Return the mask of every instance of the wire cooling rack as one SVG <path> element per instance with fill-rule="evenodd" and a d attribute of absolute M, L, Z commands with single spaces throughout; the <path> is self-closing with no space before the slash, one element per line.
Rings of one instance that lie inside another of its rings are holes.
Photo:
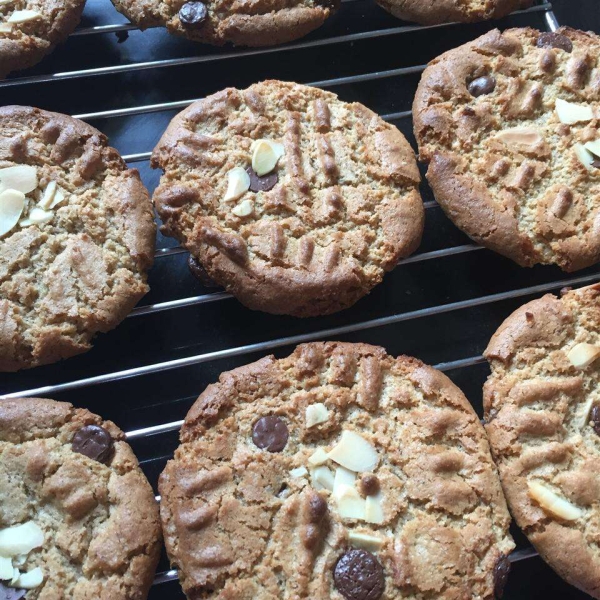
<path fill-rule="evenodd" d="M 594 267 L 568 276 L 554 267 L 522 268 L 472 243 L 446 219 L 425 182 L 421 189 L 427 213 L 424 240 L 417 253 L 401 262 L 371 294 L 349 310 L 329 317 L 302 320 L 250 312 L 224 291 L 204 288 L 191 275 L 186 267 L 187 253 L 173 241 L 158 234 L 155 265 L 150 274 L 151 292 L 117 330 L 100 337 L 91 353 L 57 364 L 15 374 L 0 374 L 0 396 L 7 397 L 43 396 L 73 402 L 114 420 L 124 430 L 153 486 L 177 445 L 177 435 L 184 416 L 199 393 L 222 372 L 271 353 L 286 355 L 298 343 L 329 338 L 383 344 L 391 354 L 415 355 L 448 374 L 462 388 L 481 415 L 481 389 L 489 369 L 480 353 L 501 321 L 523 302 L 566 286 L 578 286 L 600 281 L 600 270 Z M 66 43 L 35 68 L 0 82 L 2 104 L 25 104 L 72 114 L 104 131 L 129 164 L 138 169 L 151 192 L 160 177 L 148 167 L 150 153 L 172 116 L 192 102 L 227 86 L 243 87 L 267 77 L 292 80 L 336 91 L 343 100 L 363 102 L 401 130 L 414 145 L 410 106 L 421 73 L 430 59 L 497 26 L 531 26 L 552 31 L 560 26 L 549 2 L 542 1 L 499 22 L 468 25 L 414 26 L 394 19 L 369 0 L 342 0 L 341 11 L 320 29 L 300 41 L 281 46 L 255 49 L 213 48 L 171 37 L 162 29 L 141 32 L 123 19 L 107 0 L 89 0 L 82 23 Z M 515 566 L 505 597 L 514 600 L 560 593 L 565 599 L 587 597 L 564 584 L 542 563 L 516 528 L 517 549 L 510 557 Z M 164 556 L 150 598 L 184 598 Z"/>

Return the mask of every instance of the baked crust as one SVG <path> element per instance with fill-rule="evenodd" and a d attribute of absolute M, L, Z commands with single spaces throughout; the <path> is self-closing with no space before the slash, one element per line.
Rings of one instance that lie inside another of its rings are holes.
<path fill-rule="evenodd" d="M 333 582 L 333 570 L 341 554 L 351 547 L 350 530 L 381 537 L 383 545 L 375 554 L 385 573 L 385 598 L 396 600 L 414 598 L 493 598 L 494 571 L 498 561 L 514 547 L 507 532 L 510 520 L 482 425 L 464 395 L 445 375 L 411 357 L 390 358 L 382 348 L 367 345 L 329 342 L 300 345 L 289 357 L 278 360 L 271 356 L 224 374 L 204 391 L 188 413 L 181 431 L 181 444 L 160 477 L 161 515 L 168 553 L 189 599 L 225 598 L 272 600 L 291 596 L 315 600 L 342 600 Z M 376 448 L 379 464 L 374 473 L 380 487 L 384 516 L 380 525 L 340 517 L 332 493 L 309 482 L 310 474 L 294 477 L 291 469 L 311 468 L 308 459 L 317 449 L 330 450 L 344 430 L 355 431 Z M 265 415 L 277 415 L 284 422 L 290 436 L 281 452 L 261 451 L 253 442 L 253 425 Z M 307 406 L 322 402 L 328 411 L 328 419 L 310 428 L 306 422 Z M 328 507 L 316 527 L 306 508 L 315 498 Z"/>
<path fill-rule="evenodd" d="M 168 2 L 161 0 L 112 0 L 115 7 L 140 29 L 163 26 L 171 33 L 197 41 L 217 45 L 221 45 L 230 42 L 236 45 L 253 47 L 280 44 L 300 38 L 321 26 L 339 7 L 340 0 L 259 0 L 255 2 L 240 2 L 233 4 L 224 0 L 219 0 L 206 4 L 207 18 L 201 25 L 195 26 L 182 23 L 179 17 L 179 9 L 187 1 Z"/>
<path fill-rule="evenodd" d="M 597 361 L 586 368 L 576 368 L 568 358 L 569 351 L 578 343 L 600 344 L 600 284 L 564 293 L 560 299 L 549 294 L 518 309 L 504 322 L 492 338 L 484 354 L 492 366 L 492 373 L 484 387 L 484 404 L 487 432 L 512 515 L 544 559 L 563 578 L 595 598 L 600 598 L 600 556 L 597 545 L 599 515 L 597 499 L 600 493 L 600 469 L 598 465 L 598 436 L 590 419 L 591 405 L 597 397 L 600 373 Z M 572 521 L 560 518 L 544 509 L 528 492 L 529 482 L 539 482 L 583 512 L 581 518 Z"/>
<path fill-rule="evenodd" d="M 88 350 L 94 334 L 112 329 L 124 318 L 147 291 L 146 272 L 153 262 L 155 230 L 151 202 L 136 170 L 129 170 L 117 152 L 108 146 L 105 136 L 91 126 L 68 116 L 27 107 L 9 106 L 0 109 L 0 168 L 23 164 L 37 166 L 39 184 L 45 186 L 52 180 L 69 193 L 68 201 L 55 210 L 53 219 L 48 223 L 15 228 L 0 239 L 0 371 L 12 371 L 54 362 Z"/>
<path fill-rule="evenodd" d="M 0 23 L 5 22 L 15 9 L 22 10 L 32 10 L 42 14 L 40 18 L 18 24 L 14 24 L 10 32 L 0 32 L 0 80 L 13 71 L 27 68 L 36 64 L 58 44 L 64 41 L 75 29 L 79 22 L 86 0 L 23 0 L 0 7 Z"/>
<path fill-rule="evenodd" d="M 414 123 L 421 159 L 429 165 L 427 176 L 439 204 L 456 225 L 477 242 L 525 266 L 556 264 L 566 271 L 574 271 L 597 263 L 600 259 L 600 167 L 585 167 L 576 155 L 576 145 L 600 138 L 600 79 L 598 75 L 600 39 L 593 34 L 562 27 L 557 34 L 573 44 L 572 52 L 555 47 L 537 47 L 541 32 L 531 29 L 495 30 L 434 60 L 425 70 L 414 101 Z M 555 110 L 556 98 L 592 107 L 596 112 L 595 119 L 571 125 L 561 123 Z M 495 90 L 475 97 L 468 90 L 471 81 L 484 77 L 494 79 Z M 504 136 L 513 134 L 518 130 L 525 130 L 533 141 L 524 146 Z"/>
<path fill-rule="evenodd" d="M 352 305 L 382 280 L 384 274 L 417 248 L 423 231 L 424 211 L 418 188 L 420 177 L 412 150 L 400 132 L 364 106 L 344 103 L 331 93 L 293 83 L 266 81 L 242 91 L 230 88 L 195 103 L 174 118 L 153 153 L 152 166 L 165 172 L 152 198 L 168 235 L 174 236 L 202 263 L 208 274 L 250 308 L 278 314 L 309 316 L 332 313 Z M 229 169 L 250 166 L 252 141 L 263 138 L 283 141 L 286 150 L 276 169 L 280 182 L 269 192 L 248 192 L 236 202 L 224 202 Z M 244 198 L 253 202 L 253 213 L 238 218 L 231 210 Z"/>
<path fill-rule="evenodd" d="M 0 400 L 0 495 L 3 499 L 0 514 L 0 529 L 32 520 L 43 530 L 45 541 L 41 549 L 30 554 L 24 571 L 40 566 L 44 574 L 42 597 L 49 594 L 56 598 L 114 600 L 144 600 L 152 583 L 161 548 L 161 536 L 158 509 L 152 489 L 139 468 L 135 455 L 125 441 L 125 434 L 113 423 L 72 405 L 39 398 L 25 398 L 14 400 Z M 99 425 L 109 432 L 114 444 L 114 451 L 106 465 L 72 450 L 71 442 L 76 432 L 85 425 Z M 38 598 L 40 589 L 27 593 L 28 598 Z"/>

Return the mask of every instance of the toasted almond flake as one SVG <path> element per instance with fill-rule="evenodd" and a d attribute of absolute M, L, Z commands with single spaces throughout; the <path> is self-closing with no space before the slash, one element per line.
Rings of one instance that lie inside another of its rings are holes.
<path fill-rule="evenodd" d="M 600 347 L 587 343 L 578 343 L 567 352 L 567 357 L 573 366 L 582 369 L 586 368 L 592 364 L 600 355 Z"/>
<path fill-rule="evenodd" d="M 250 184 L 250 178 L 247 172 L 241 167 L 235 167 L 228 172 L 228 186 L 224 197 L 224 201 L 230 201 L 238 199 L 249 190 Z"/>
<path fill-rule="evenodd" d="M 552 515 L 567 521 L 575 521 L 583 515 L 583 511 L 567 500 L 561 497 L 553 491 L 547 486 L 539 482 L 528 482 L 529 495 L 541 506 L 543 510 Z"/>
<path fill-rule="evenodd" d="M 584 144 L 584 148 L 594 155 L 600 158 L 600 139 L 594 141 L 588 142 Z"/>
<path fill-rule="evenodd" d="M 25 194 L 16 190 L 6 190 L 0 194 L 0 237 L 4 236 L 14 228 L 18 223 L 25 206 Z"/>
<path fill-rule="evenodd" d="M 49 222 L 54 216 L 54 212 L 50 211 L 46 211 L 38 207 L 34 207 L 29 214 L 29 220 L 34 224 L 43 224 Z"/>
<path fill-rule="evenodd" d="M 294 478 L 299 478 L 303 477 L 308 474 L 308 470 L 304 467 L 300 467 L 293 469 L 290 471 L 290 475 Z"/>
<path fill-rule="evenodd" d="M 328 421 L 329 417 L 329 412 L 325 405 L 321 403 L 316 403 L 311 405 L 306 408 L 306 427 L 310 428 L 314 426 Z"/>
<path fill-rule="evenodd" d="M 30 21 L 35 20 L 42 17 L 42 14 L 40 12 L 32 10 L 17 10 L 12 13 L 12 15 L 6 20 L 10 23 L 22 23 Z"/>
<path fill-rule="evenodd" d="M 333 489 L 333 496 L 339 496 L 343 492 L 346 487 L 354 487 L 356 480 L 356 474 L 353 472 L 348 470 L 343 467 L 338 467 L 335 472 L 335 475 Z"/>
<path fill-rule="evenodd" d="M 245 217 L 250 215 L 254 210 L 254 204 L 252 200 L 246 199 L 239 204 L 230 211 L 235 215 L 239 217 Z"/>
<path fill-rule="evenodd" d="M 55 193 L 53 201 L 50 206 L 51 207 L 48 208 L 53 209 L 57 207 L 64 202 L 67 198 L 67 196 L 65 192 L 59 187 L 57 187 L 57 189 Z"/>
<path fill-rule="evenodd" d="M 342 486 L 335 498 L 339 515 L 344 518 L 364 520 L 365 518 L 366 508 L 365 499 L 361 497 L 357 490 L 353 487 L 346 486 Z"/>
<path fill-rule="evenodd" d="M 370 472 L 374 470 L 379 460 L 377 452 L 371 443 L 355 432 L 348 430 L 344 430 L 340 440 L 336 446 L 329 453 L 329 458 L 340 465 L 354 472 Z"/>
<path fill-rule="evenodd" d="M 366 508 L 365 521 L 369 523 L 379 524 L 384 523 L 385 517 L 382 504 L 383 496 L 380 491 L 378 494 L 366 497 Z"/>
<path fill-rule="evenodd" d="M 19 191 L 24 194 L 28 194 L 37 188 L 38 184 L 37 170 L 35 167 L 27 165 L 17 165 L 0 169 L 0 193 L 10 189 Z"/>
<path fill-rule="evenodd" d="M 597 400 L 592 395 L 586 402 L 578 417 L 577 421 L 578 421 L 579 430 L 581 430 L 585 427 L 588 422 L 591 409 L 594 404 Z"/>
<path fill-rule="evenodd" d="M 568 102 L 561 99 L 557 99 L 555 105 L 556 112 L 559 119 L 563 124 L 573 124 L 581 122 L 588 122 L 594 118 L 592 107 L 585 105 Z"/>
<path fill-rule="evenodd" d="M 42 531 L 37 524 L 31 521 L 22 524 L 0 530 L 0 556 L 11 557 L 29 553 L 34 549 L 42 546 L 44 541 L 44 536 Z"/>
<path fill-rule="evenodd" d="M 41 199 L 38 203 L 38 206 L 46 211 L 50 207 L 54 199 L 57 188 L 57 185 L 55 181 L 51 181 L 46 187 L 44 191 Z"/>
<path fill-rule="evenodd" d="M 39 587 L 42 583 L 44 579 L 42 570 L 38 566 L 32 570 L 26 573 L 21 573 L 20 576 L 15 585 L 15 587 L 23 589 L 33 589 Z"/>
<path fill-rule="evenodd" d="M 10 23 L 0 23 L 0 33 L 8 33 L 12 32 L 13 28 L 13 25 Z"/>
<path fill-rule="evenodd" d="M 506 145 L 518 149 L 528 149 L 543 141 L 543 138 L 537 129 L 524 127 L 518 127 L 505 130 L 497 134 L 496 137 L 498 139 Z"/>
<path fill-rule="evenodd" d="M 313 466 L 318 466 L 324 464 L 328 462 L 329 458 L 326 452 L 322 448 L 318 448 L 308 459 L 309 464 Z"/>
<path fill-rule="evenodd" d="M 380 550 L 383 545 L 384 541 L 382 538 L 370 534 L 354 531 L 350 531 L 348 536 L 350 543 L 353 547 L 363 549 L 373 553 Z"/>
<path fill-rule="evenodd" d="M 20 572 L 18 568 L 13 568 L 13 576 L 9 584 L 10 586 L 14 587 L 19 579 L 20 575 Z"/>
<path fill-rule="evenodd" d="M 325 489 L 332 491 L 334 487 L 334 477 L 332 473 L 328 467 L 324 466 L 319 466 L 312 470 L 311 471 L 311 481 L 316 490 Z"/>
<path fill-rule="evenodd" d="M 594 160 L 594 155 L 586 149 L 583 145 L 579 144 L 575 144 L 573 148 L 576 155 L 579 161 L 587 170 L 591 171 Z"/>
<path fill-rule="evenodd" d="M 11 559 L 7 557 L 0 556 L 0 580 L 5 581 L 12 579 L 13 575 L 13 568 Z"/>
<path fill-rule="evenodd" d="M 267 174 L 274 170 L 279 160 L 284 153 L 284 148 L 282 144 L 271 140 L 261 139 L 254 141 L 251 147 L 252 153 L 252 167 L 258 176 L 262 176 Z"/>

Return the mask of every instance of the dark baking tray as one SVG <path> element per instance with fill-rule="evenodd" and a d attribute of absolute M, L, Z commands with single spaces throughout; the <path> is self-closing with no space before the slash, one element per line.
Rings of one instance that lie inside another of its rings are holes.
<path fill-rule="evenodd" d="M 463 389 L 477 411 L 481 414 L 481 388 L 489 370 L 480 355 L 499 323 L 523 302 L 566 286 L 600 281 L 599 267 L 568 275 L 553 267 L 524 269 L 486 250 L 478 248 L 446 219 L 425 183 L 421 188 L 428 211 L 423 242 L 415 256 L 399 265 L 372 294 L 352 308 L 331 317 L 302 320 L 251 312 L 219 290 L 203 288 L 190 274 L 186 265 L 187 256 L 173 240 L 158 235 L 156 263 L 150 274 L 151 291 L 117 330 L 99 337 L 92 351 L 63 363 L 14 374 L 0 374 L 0 395 L 39 395 L 72 402 L 112 419 L 126 432 L 153 486 L 176 446 L 178 425 L 198 394 L 223 371 L 271 354 L 286 355 L 300 340 L 335 339 L 381 344 L 392 354 L 411 354 L 442 369 Z M 495 23 L 424 28 L 397 21 L 370 0 L 344 0 L 338 14 L 319 30 L 304 39 L 283 47 L 254 50 L 203 46 L 172 37 L 159 29 L 142 33 L 128 25 L 107 0 L 89 0 L 81 26 L 66 43 L 35 68 L 0 83 L 0 103 L 33 105 L 82 117 L 107 134 L 113 144 L 140 173 L 152 192 L 160 175 L 149 168 L 148 155 L 172 116 L 188 102 L 229 86 L 243 87 L 269 77 L 316 84 L 336 92 L 343 100 L 362 102 L 398 126 L 414 146 L 409 110 L 423 65 L 440 53 L 494 28 L 529 25 L 545 30 L 559 23 L 600 31 L 598 1 L 539 3 L 533 8 Z M 513 600 L 560 597 L 566 600 L 588 597 L 562 582 L 533 552 L 528 543 L 515 527 L 514 533 L 518 546 L 505 598 Z M 183 599 L 174 575 L 163 558 L 150 599 Z"/>

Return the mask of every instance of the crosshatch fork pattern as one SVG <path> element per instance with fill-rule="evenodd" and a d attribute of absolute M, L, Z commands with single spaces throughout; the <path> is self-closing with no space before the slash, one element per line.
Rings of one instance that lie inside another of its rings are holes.
<path fill-rule="evenodd" d="M 446 294 L 441 302 L 411 310 L 393 311 L 389 314 L 363 318 L 359 311 L 329 326 L 318 324 L 309 331 L 295 334 L 279 328 L 284 334 L 263 340 L 259 337 L 246 343 L 165 360 L 158 360 L 127 369 L 104 369 L 102 364 L 96 366 L 94 373 L 64 370 L 64 380 L 46 385 L 13 384 L 0 382 L 0 393 L 10 397 L 41 395 L 63 399 L 60 394 L 84 393 L 91 388 L 105 390 L 109 394 L 113 386 L 130 381 L 135 382 L 160 373 L 173 378 L 183 369 L 237 358 L 241 364 L 273 350 L 290 347 L 300 342 L 356 334 L 365 334 L 399 324 L 439 317 L 450 319 L 459 312 L 527 298 L 568 285 L 583 285 L 600 280 L 598 271 L 568 276 L 562 274 L 539 283 L 506 282 L 501 292 L 481 294 L 458 300 Z M 100 54 L 104 62 L 99 66 L 50 72 L 41 64 L 36 75 L 17 74 L 0 84 L 0 88 L 23 90 L 38 84 L 64 85 L 69 81 L 81 82 L 82 92 L 92 79 L 118 75 L 126 77 L 139 71 L 188 68 L 197 65 L 227 64 L 233 73 L 238 60 L 262 61 L 266 58 L 288 57 L 292 52 L 301 56 L 317 48 L 328 50 L 344 44 L 373 43 L 383 38 L 401 39 L 430 30 L 437 36 L 443 35 L 455 26 L 424 27 L 405 25 L 390 19 L 390 27 L 378 27 L 368 31 L 348 31 L 325 35 L 317 32 L 311 37 L 281 48 L 266 48 L 258 50 L 234 49 L 212 54 L 199 45 L 193 56 L 175 57 L 112 63 L 110 53 Z M 414 64 L 391 69 L 387 68 L 318 80 L 305 79 L 301 82 L 327 89 L 333 88 L 345 99 L 344 89 L 358 86 L 365 95 L 364 103 L 369 105 L 368 86 L 400 84 L 418 77 L 426 65 Z M 185 94 L 184 99 L 144 103 L 101 110 L 78 110 L 75 115 L 111 133 L 121 122 L 155 114 L 170 116 L 196 99 Z M 230 296 L 221 291 L 206 291 L 197 295 L 174 297 L 167 288 L 165 295 L 168 299 L 141 305 L 132 314 L 133 320 L 176 316 L 187 309 L 203 311 L 203 305 L 228 306 L 233 303 Z M 462 243 L 439 248 L 421 250 L 398 266 L 397 271 L 413 265 L 417 268 L 480 256 L 491 259 L 491 254 L 462 239 Z M 127 435 L 136 450 L 136 444 L 153 445 L 155 440 L 176 433 L 182 423 L 180 419 L 168 418 L 168 410 L 151 412 L 143 427 L 132 427 Z M 131 33 L 132 37 L 127 43 L 137 43 L 135 28 L 128 24 L 104 24 L 82 27 L 73 34 L 72 39 L 98 40 L 101 35 Z M 480 354 L 457 348 L 453 356 L 435 365 L 443 371 L 455 373 L 479 367 L 484 362 Z M 542 15 L 547 29 L 554 30 L 559 27 L 549 2 L 541 2 L 520 14 L 520 24 L 540 25 L 539 21 L 529 23 L 528 19 Z M 131 165 L 140 167 L 146 178 L 151 146 L 134 152 L 124 147 L 124 157 Z M 410 132 L 410 110 L 390 110 L 379 114 L 405 132 Z M 157 264 L 185 257 L 185 250 L 162 242 L 156 253 Z M 143 468 L 153 468 L 164 463 L 168 455 L 144 448 Z M 522 545 L 511 557 L 513 563 L 534 556 L 535 552 L 529 547 Z M 155 585 L 176 580 L 175 571 L 165 570 L 157 575 Z M 439 209 L 431 197 L 425 195 L 428 218 Z M 353 4 L 357 6 L 367 0 L 346 0 L 340 14 Z M 190 405 L 194 398 L 176 398 Z M 170 443 L 171 452 L 176 444 L 176 437 Z M 263 77 L 269 73 L 263 69 L 259 71 Z M 156 597 L 164 597 L 159 590 Z M 163 132 L 158 127 L 157 136 Z"/>

